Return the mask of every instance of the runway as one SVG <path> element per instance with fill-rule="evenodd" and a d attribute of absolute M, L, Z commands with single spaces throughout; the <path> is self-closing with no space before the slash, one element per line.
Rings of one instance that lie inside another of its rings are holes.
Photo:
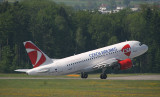
<path fill-rule="evenodd" d="M 133 75 L 135 76 L 131 75 L 133 76 L 118 77 L 109 77 L 105 80 L 160 80 L 160 75 Z M 84 79 L 79 78 L 81 77 L 68 77 L 70 78 L 66 77 L 0 77 L 0 80 L 5 79 L 72 79 L 76 80 L 76 79 L 80 80 L 84 80 Z M 95 77 L 91 78 L 90 77 L 86 79 L 87 80 L 95 79 L 96 80 L 101 80 L 101 79 L 97 77 L 93 78 Z"/>

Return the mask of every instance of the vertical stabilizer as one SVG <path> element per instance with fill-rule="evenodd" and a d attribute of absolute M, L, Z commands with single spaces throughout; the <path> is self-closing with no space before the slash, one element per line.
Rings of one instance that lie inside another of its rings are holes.
<path fill-rule="evenodd" d="M 38 48 L 35 44 L 30 41 L 26 41 L 25 43 L 24 41 L 24 45 L 28 54 L 29 57 L 34 68 L 40 66 L 49 64 L 53 62 L 49 57 Z"/>

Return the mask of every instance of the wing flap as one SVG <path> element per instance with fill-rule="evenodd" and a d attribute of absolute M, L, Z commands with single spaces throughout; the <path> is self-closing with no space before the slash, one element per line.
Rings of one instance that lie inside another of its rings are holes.
<path fill-rule="evenodd" d="M 107 67 L 111 67 L 112 66 L 118 62 L 118 60 L 114 58 L 110 59 L 109 59 L 102 62 L 94 66 L 93 65 L 93 69 L 98 69 Z"/>

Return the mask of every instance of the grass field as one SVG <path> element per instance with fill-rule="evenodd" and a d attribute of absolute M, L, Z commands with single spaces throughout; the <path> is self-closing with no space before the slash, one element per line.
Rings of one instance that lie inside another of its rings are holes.
<path fill-rule="evenodd" d="M 160 97 L 160 81 L 145 81 L 139 80 L 140 81 L 133 80 L 135 81 L 129 80 L 101 80 L 81 79 L 42 79 L 44 80 L 36 79 L 9 79 L 1 79 L 0 82 L 0 97 Z M 24 77 L 24 74 L 0 74 L 0 77 Z M 125 76 L 132 75 L 134 74 L 130 74 L 124 75 L 126 74 L 121 74 L 116 76 Z M 89 77 L 93 77 L 98 75 L 92 75 Z M 26 75 L 25 75 L 25 77 L 31 77 Z M 113 75 L 108 75 L 111 76 L 115 76 Z"/>

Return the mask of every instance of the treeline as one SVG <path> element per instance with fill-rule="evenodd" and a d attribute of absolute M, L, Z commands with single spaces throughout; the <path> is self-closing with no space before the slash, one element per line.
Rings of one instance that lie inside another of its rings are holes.
<path fill-rule="evenodd" d="M 129 70 L 120 72 L 160 72 L 160 11 L 156 6 L 142 5 L 140 12 L 133 12 L 129 9 L 123 10 L 117 13 L 109 14 L 102 14 L 97 11 L 92 12 L 88 11 L 76 11 L 69 7 L 61 4 L 57 4 L 49 0 L 27 0 L 20 2 L 10 3 L 6 2 L 0 3 L 0 73 L 9 73 L 13 71 L 18 68 L 32 68 L 31 64 L 24 47 L 22 42 L 26 41 L 31 40 L 51 58 L 61 58 L 102 47 L 116 43 L 121 42 L 128 40 L 137 40 L 148 45 L 149 49 L 147 53 L 133 60 L 135 67 Z"/>

